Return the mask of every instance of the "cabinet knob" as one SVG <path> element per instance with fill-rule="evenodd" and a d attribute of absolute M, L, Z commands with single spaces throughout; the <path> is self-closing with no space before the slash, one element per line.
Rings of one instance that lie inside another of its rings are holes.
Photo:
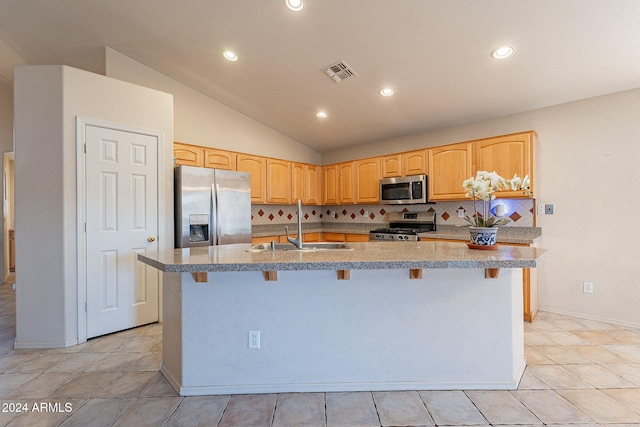
<path fill-rule="evenodd" d="M 149 241 L 147 242 L 153 242 L 155 241 L 155 237 L 153 236 L 149 236 L 147 240 Z"/>

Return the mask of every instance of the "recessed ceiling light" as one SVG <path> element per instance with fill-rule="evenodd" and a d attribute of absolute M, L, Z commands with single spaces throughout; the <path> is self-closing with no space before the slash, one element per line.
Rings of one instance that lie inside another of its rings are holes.
<path fill-rule="evenodd" d="M 381 95 L 387 97 L 393 95 L 394 91 L 390 88 L 384 88 L 379 91 L 379 92 Z"/>
<path fill-rule="evenodd" d="M 320 111 L 316 113 L 316 117 L 323 119 L 328 117 L 327 113 L 323 111 Z"/>
<path fill-rule="evenodd" d="M 491 56 L 496 59 L 502 59 L 506 58 L 510 56 L 514 53 L 514 48 L 510 46 L 504 46 L 496 48 L 495 49 L 491 51 Z"/>
<path fill-rule="evenodd" d="M 291 10 L 296 12 L 302 10 L 303 6 L 303 0 L 285 0 L 286 6 Z"/>
<path fill-rule="evenodd" d="M 230 51 L 225 51 L 223 54 L 223 55 L 227 60 L 232 61 L 237 61 L 238 59 L 238 57 L 234 52 Z"/>

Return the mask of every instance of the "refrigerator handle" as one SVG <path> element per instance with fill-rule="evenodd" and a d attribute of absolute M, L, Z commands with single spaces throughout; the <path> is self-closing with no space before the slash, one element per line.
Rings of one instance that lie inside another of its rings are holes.
<path fill-rule="evenodd" d="M 221 244 L 220 222 L 219 207 L 219 203 L 218 196 L 220 191 L 220 187 L 218 183 L 214 183 L 216 184 L 212 184 L 212 192 L 213 214 L 212 218 L 214 222 L 212 229 L 213 239 L 213 245 L 217 245 Z"/>

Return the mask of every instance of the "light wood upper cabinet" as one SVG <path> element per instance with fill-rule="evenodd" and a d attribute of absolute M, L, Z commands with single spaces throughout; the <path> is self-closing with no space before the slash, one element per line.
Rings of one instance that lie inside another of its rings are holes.
<path fill-rule="evenodd" d="M 338 204 L 338 168 L 336 164 L 332 165 L 328 165 L 323 167 L 324 186 L 323 197 L 323 204 Z"/>
<path fill-rule="evenodd" d="M 322 186 L 322 168 L 314 165 L 304 164 L 304 182 L 303 203 L 310 205 L 315 205 L 320 204 L 320 197 Z"/>
<path fill-rule="evenodd" d="M 212 168 L 228 170 L 236 170 L 236 161 L 237 154 L 233 152 L 210 148 L 205 149 L 204 162 L 204 166 L 208 168 Z"/>
<path fill-rule="evenodd" d="M 265 203 L 266 197 L 266 158 L 239 153 L 237 155 L 237 170 L 250 173 L 251 179 L 251 201 L 256 204 Z"/>
<path fill-rule="evenodd" d="M 384 178 L 394 177 L 398 177 L 402 175 L 402 154 L 394 154 L 381 157 L 381 176 Z"/>
<path fill-rule="evenodd" d="M 355 161 L 351 161 L 338 164 L 339 192 L 339 200 L 341 204 L 348 203 L 356 203 L 355 180 L 356 173 L 355 168 Z"/>
<path fill-rule="evenodd" d="M 355 162 L 356 178 L 356 203 L 377 203 L 379 200 L 380 163 L 380 158 L 370 158 L 368 159 L 359 160 Z"/>
<path fill-rule="evenodd" d="M 472 143 L 462 143 L 436 147 L 427 150 L 428 156 L 428 168 L 429 172 L 428 181 L 428 196 L 430 201 L 465 199 L 465 193 L 461 184 L 468 178 L 475 174 L 472 170 Z"/>
<path fill-rule="evenodd" d="M 301 163 L 293 162 L 291 165 L 291 199 L 292 203 L 296 204 L 298 199 L 301 199 L 303 203 L 306 203 L 305 198 L 305 188 L 306 184 L 305 173 L 305 165 Z"/>
<path fill-rule="evenodd" d="M 511 179 L 515 173 L 521 178 L 529 175 L 531 182 L 531 189 L 533 193 L 533 161 L 534 143 L 536 136 L 535 131 L 520 133 L 490 138 L 474 141 L 475 164 L 477 170 L 495 171 L 501 176 L 507 179 Z M 519 190 L 515 191 L 507 190 L 503 190 L 495 193 L 497 197 L 509 198 L 520 197 L 528 197 Z"/>
<path fill-rule="evenodd" d="M 271 158 L 267 158 L 266 161 L 267 172 L 266 183 L 266 199 L 267 203 L 282 204 L 288 204 L 292 203 L 291 196 L 292 181 L 291 176 L 291 162 Z"/>
<path fill-rule="evenodd" d="M 405 176 L 423 174 L 427 174 L 427 157 L 426 150 L 417 150 L 415 151 L 407 152 L 402 154 L 403 175 Z"/>
<path fill-rule="evenodd" d="M 175 164 L 176 166 L 181 165 L 204 167 L 205 148 L 191 145 L 174 142 L 173 146 L 174 152 Z"/>

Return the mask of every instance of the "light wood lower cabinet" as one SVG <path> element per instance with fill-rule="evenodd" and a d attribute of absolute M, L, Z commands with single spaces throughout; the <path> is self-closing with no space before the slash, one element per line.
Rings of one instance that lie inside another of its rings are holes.
<path fill-rule="evenodd" d="M 533 268 L 523 268 L 523 317 L 525 321 L 532 323 L 538 311 L 538 292 L 537 269 Z M 450 239 L 420 238 L 421 241 L 429 241 L 452 242 L 460 243 L 466 241 L 460 240 Z M 521 244 L 501 244 L 507 246 L 531 246 L 533 245 Z"/>

